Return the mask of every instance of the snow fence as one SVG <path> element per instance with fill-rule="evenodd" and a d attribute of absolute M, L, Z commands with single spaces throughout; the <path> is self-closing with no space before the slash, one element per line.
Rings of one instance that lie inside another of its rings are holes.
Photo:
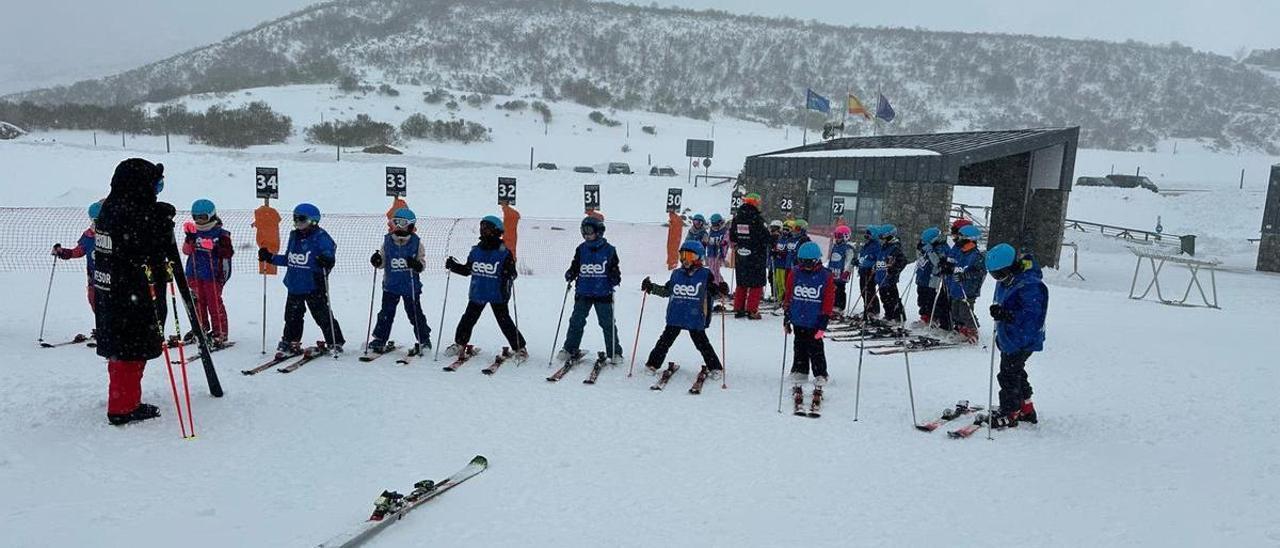
<path fill-rule="evenodd" d="M 83 208 L 0 208 L 0 272 L 47 270 L 52 260 L 50 251 L 55 242 L 72 248 L 89 223 Z M 582 240 L 579 229 L 580 219 L 542 219 L 524 217 L 519 224 L 517 250 L 518 263 L 521 274 L 561 276 L 568 266 L 575 248 Z M 384 214 L 325 214 L 320 225 L 336 240 L 338 249 L 335 273 L 369 273 L 369 256 L 380 246 L 387 231 L 387 220 Z M 608 222 L 606 236 L 619 252 L 621 268 L 625 274 L 646 274 L 665 271 L 667 227 L 659 223 Z M 429 217 L 418 221 L 418 233 L 425 244 L 428 272 L 435 268 L 442 272 L 445 257 L 451 255 L 462 260 L 479 238 L 479 217 L 451 218 Z M 233 260 L 233 275 L 257 275 L 255 233 L 252 210 L 219 210 L 225 228 L 231 232 L 236 254 Z M 56 261 L 60 270 L 84 270 L 83 261 Z M 174 235 L 180 242 L 182 221 L 190 218 L 189 211 L 179 211 Z M 281 243 L 286 242 L 291 223 L 286 214 L 281 223 Z"/>

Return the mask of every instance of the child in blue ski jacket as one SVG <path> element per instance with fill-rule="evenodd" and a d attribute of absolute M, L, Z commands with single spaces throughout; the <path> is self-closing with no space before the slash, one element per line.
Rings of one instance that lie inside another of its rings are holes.
<path fill-rule="evenodd" d="M 495 318 L 517 361 L 527 360 L 526 341 L 511 318 L 509 307 L 515 280 L 518 275 L 514 256 L 505 246 L 503 240 L 503 220 L 491 215 L 483 218 L 480 223 L 480 241 L 472 247 L 465 263 L 460 263 L 451 256 L 446 259 L 445 267 L 453 273 L 471 278 L 468 296 L 469 302 L 456 328 L 454 343 L 445 349 L 447 355 L 457 355 L 468 346 L 474 327 L 486 305 L 492 309 Z"/>
<path fill-rule="evenodd" d="M 715 283 L 709 270 L 702 266 L 702 258 L 705 251 L 701 243 L 694 241 L 685 241 L 680 248 L 680 267 L 672 272 L 669 280 L 663 285 L 654 284 L 647 276 L 642 282 L 641 288 L 644 292 L 669 299 L 666 314 L 666 327 L 646 360 L 645 367 L 654 374 L 662 365 L 671 346 L 681 331 L 688 331 L 691 339 L 705 361 L 703 365 L 711 378 L 719 378 L 724 369 L 705 331 L 711 322 L 711 302 L 730 293 L 726 283 Z"/>
<path fill-rule="evenodd" d="M 336 263 L 336 244 L 326 231 L 318 225 L 321 219 L 320 210 L 312 204 L 302 203 L 293 209 L 294 230 L 290 232 L 285 254 L 275 255 L 265 248 L 258 249 L 258 260 L 287 268 L 283 282 L 287 290 L 284 330 L 276 351 L 280 356 L 302 352 L 303 317 L 308 309 L 320 328 L 329 351 L 339 355 L 345 342 L 340 326 L 332 314 L 328 283 L 328 274 Z"/>
<path fill-rule="evenodd" d="M 951 302 L 946 297 L 941 269 L 941 264 L 947 256 L 950 249 L 941 231 L 935 227 L 929 227 L 922 232 L 917 248 L 919 255 L 915 281 L 917 289 L 917 301 L 920 324 L 924 326 L 936 325 L 943 330 L 951 330 L 950 312 Z"/>
<path fill-rule="evenodd" d="M 880 245 L 875 259 L 873 276 L 884 310 L 884 319 L 897 322 L 905 321 L 905 314 L 897 284 L 901 273 L 906 267 L 906 261 L 894 224 L 881 225 L 879 235 Z"/>
<path fill-rule="evenodd" d="M 423 312 L 421 299 L 422 285 L 420 274 L 424 270 L 425 248 L 416 231 L 416 214 L 408 208 L 398 208 L 390 219 L 391 231 L 384 236 L 382 245 L 370 258 L 370 264 L 375 268 L 385 270 L 381 308 L 367 350 L 376 353 L 384 353 L 390 350 L 389 338 L 398 304 L 402 301 L 412 327 L 416 344 L 409 352 L 410 356 L 420 354 L 423 348 L 431 348 L 430 334 L 431 329 Z"/>
<path fill-rule="evenodd" d="M 584 240 L 575 250 L 574 256 L 565 275 L 566 282 L 576 283 L 574 305 L 564 345 L 558 357 L 562 361 L 569 359 L 581 359 L 583 355 L 580 346 L 586 324 L 587 316 L 594 306 L 598 322 L 604 333 L 605 353 L 613 364 L 621 363 L 622 348 L 618 337 L 613 305 L 615 288 L 621 283 L 620 265 L 616 249 L 604 238 L 605 225 L 602 220 L 588 216 L 581 221 L 580 230 Z"/>
<path fill-rule="evenodd" d="M 996 281 L 995 295 L 989 311 L 996 324 L 996 344 L 1001 353 L 1000 368 L 998 376 L 1000 408 L 992 416 L 992 426 L 997 428 L 1015 426 L 1020 422 L 1038 422 L 1034 406 L 1031 401 L 1032 391 L 1025 368 L 1027 359 L 1034 353 L 1042 350 L 1045 339 L 1045 325 L 1049 296 L 1039 267 L 1029 255 L 1018 260 L 1015 250 L 1007 244 L 1000 244 L 990 249 L 985 258 L 985 267 Z"/>
<path fill-rule="evenodd" d="M 951 319 L 957 332 L 969 343 L 976 344 L 978 340 L 976 317 L 973 308 L 974 304 L 979 296 L 986 275 L 983 254 L 976 244 L 981 235 L 980 229 L 973 225 L 966 225 L 958 228 L 955 245 L 950 249 L 946 260 L 941 263 L 941 269 L 946 281 L 945 288 L 948 296 L 951 300 Z"/>
<path fill-rule="evenodd" d="M 716 284 L 724 281 L 720 270 L 724 265 L 728 250 L 728 226 L 723 216 L 718 213 L 713 213 L 709 219 L 709 228 L 703 241 L 707 256 L 706 267 L 712 271 Z"/>
<path fill-rule="evenodd" d="M 863 242 L 858 251 L 857 258 L 858 279 L 861 297 L 863 304 L 863 315 L 870 319 L 878 317 L 880 312 L 880 303 L 877 294 L 874 276 L 875 264 L 880 252 L 880 245 L 879 237 L 880 227 L 876 225 L 869 225 L 863 235 Z"/>

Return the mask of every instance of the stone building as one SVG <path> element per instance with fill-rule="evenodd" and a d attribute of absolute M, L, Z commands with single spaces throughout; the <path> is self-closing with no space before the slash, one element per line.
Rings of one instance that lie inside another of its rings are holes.
<path fill-rule="evenodd" d="M 824 234 L 837 222 L 833 202 L 842 201 L 844 222 L 859 232 L 868 225 L 890 223 L 897 226 L 907 254 L 914 257 L 917 237 L 926 226 L 947 226 L 954 185 L 993 187 L 988 244 L 1009 243 L 1020 249 L 1032 251 L 1044 266 L 1058 265 L 1067 203 L 1073 177 L 1079 127 L 843 138 L 748 157 L 738 183 L 747 192 L 760 193 L 766 219 L 786 218 L 788 205 L 792 216 L 808 220 L 816 233 Z"/>

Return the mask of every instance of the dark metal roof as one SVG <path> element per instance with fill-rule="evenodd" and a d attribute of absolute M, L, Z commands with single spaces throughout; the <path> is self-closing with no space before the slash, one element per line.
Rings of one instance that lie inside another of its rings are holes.
<path fill-rule="evenodd" d="M 958 183 L 960 167 L 1065 144 L 1070 158 L 1074 158 L 1079 127 L 994 131 L 959 132 L 915 135 L 891 135 L 843 138 L 754 155 L 746 158 L 746 175 L 775 178 L 827 176 L 846 177 L 868 180 L 928 181 Z M 852 149 L 920 149 L 932 151 L 938 155 L 789 158 L 783 155 L 807 152 L 848 150 Z"/>

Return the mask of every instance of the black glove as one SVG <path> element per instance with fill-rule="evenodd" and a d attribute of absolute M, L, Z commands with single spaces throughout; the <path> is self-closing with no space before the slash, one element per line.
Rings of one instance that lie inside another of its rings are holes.
<path fill-rule="evenodd" d="M 422 272 L 424 268 L 423 263 L 415 257 L 407 257 L 406 262 L 411 269 L 415 272 Z"/>
<path fill-rule="evenodd" d="M 52 250 L 51 254 L 55 256 L 60 256 L 62 249 L 62 247 L 60 243 L 55 243 L 52 249 Z"/>
<path fill-rule="evenodd" d="M 650 292 L 653 285 L 649 277 L 645 277 L 641 283 L 641 287 L 642 291 L 647 293 Z"/>
<path fill-rule="evenodd" d="M 274 254 L 265 248 L 259 248 L 258 253 L 258 260 L 262 262 L 269 262 L 273 260 Z"/>
<path fill-rule="evenodd" d="M 452 269 L 460 265 L 452 256 L 446 257 L 445 268 Z"/>
<path fill-rule="evenodd" d="M 916 249 L 921 253 L 924 253 L 924 243 L 919 241 L 916 245 Z"/>
<path fill-rule="evenodd" d="M 791 334 L 793 330 L 791 322 L 785 317 L 783 323 L 784 329 L 784 333 Z"/>
<path fill-rule="evenodd" d="M 946 275 L 950 275 L 954 273 L 956 265 L 953 261 L 944 258 L 939 264 L 939 269 L 942 274 Z"/>
<path fill-rule="evenodd" d="M 990 316 L 995 320 L 999 322 L 1011 322 L 1014 318 L 1013 314 L 1011 311 L 1004 309 L 1000 304 L 992 304 L 989 309 Z"/>
<path fill-rule="evenodd" d="M 726 296 L 730 294 L 730 289 L 728 283 L 723 281 L 719 283 L 718 288 L 722 296 Z"/>
<path fill-rule="evenodd" d="M 332 268 L 335 264 L 335 258 L 331 256 L 321 255 L 316 257 L 316 264 L 322 268 L 327 270 Z"/>
<path fill-rule="evenodd" d="M 380 252 L 374 252 L 370 258 L 370 264 L 375 268 L 380 268 L 383 264 L 383 260 Z"/>

